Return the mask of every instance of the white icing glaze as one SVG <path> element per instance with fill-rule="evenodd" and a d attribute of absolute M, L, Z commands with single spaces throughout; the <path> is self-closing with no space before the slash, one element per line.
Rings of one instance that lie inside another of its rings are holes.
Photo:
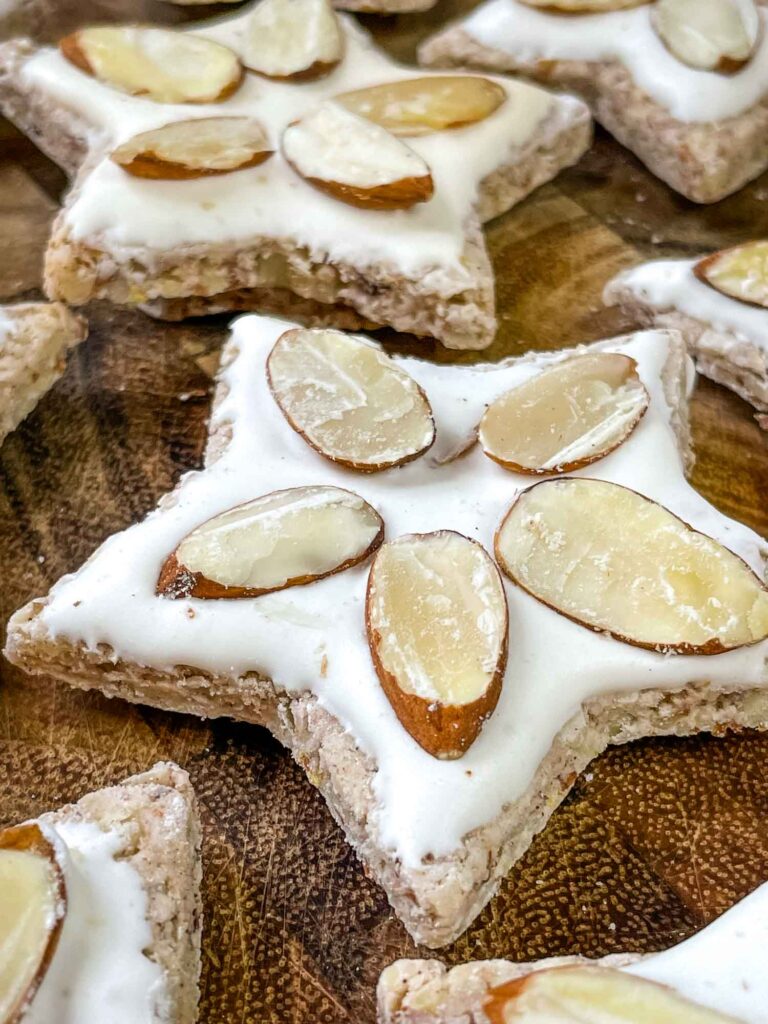
<path fill-rule="evenodd" d="M 643 90 L 679 121 L 692 123 L 717 121 L 742 114 L 766 97 L 768 89 L 768 12 L 762 7 L 763 31 L 753 58 L 742 70 L 732 76 L 689 68 L 667 50 L 652 26 L 650 4 L 623 11 L 575 16 L 564 16 L 533 8 L 518 0 L 489 0 L 457 24 L 480 44 L 502 51 L 525 63 L 543 60 L 621 61 Z"/>
<path fill-rule="evenodd" d="M 511 153 L 528 141 L 542 120 L 554 109 L 560 109 L 563 122 L 583 106 L 571 97 L 556 97 L 521 83 L 504 83 L 510 98 L 482 122 L 457 130 L 440 132 L 407 141 L 431 168 L 435 186 L 434 199 L 405 211 L 358 210 L 319 192 L 289 168 L 278 148 L 283 128 L 324 99 L 352 89 L 415 76 L 415 71 L 398 66 L 376 49 L 367 35 L 349 18 L 342 17 L 346 47 L 345 58 L 331 74 L 315 82 L 281 84 L 249 73 L 240 89 L 225 103 L 209 105 L 165 105 L 121 94 L 79 71 L 56 51 L 47 48 L 23 66 L 24 82 L 43 90 L 56 105 L 75 112 L 93 126 L 91 145 L 108 147 L 171 121 L 218 114 L 254 116 L 262 122 L 276 153 L 262 165 L 226 175 L 189 181 L 151 181 L 132 178 L 104 156 L 80 185 L 63 215 L 74 237 L 128 252 L 136 246 L 165 251 L 181 245 L 214 246 L 219 243 L 251 243 L 260 236 L 288 238 L 315 253 L 361 267 L 389 262 L 413 278 L 429 272 L 432 289 L 448 295 L 467 285 L 468 275 L 461 263 L 466 220 L 476 199 L 479 182 L 511 157 Z M 248 12 L 206 26 L 200 33 L 241 51 Z"/>
<path fill-rule="evenodd" d="M 150 1024 L 158 1018 L 165 1019 L 165 987 L 162 969 L 142 953 L 152 942 L 152 930 L 147 918 L 147 897 L 137 870 L 126 860 L 114 858 L 125 844 L 118 830 L 103 831 L 93 822 L 80 821 L 41 826 L 61 854 L 67 889 L 68 909 L 56 951 L 39 989 L 23 1018 L 24 1024 L 92 1024 L 96 1021 L 107 1021 L 111 1024 Z"/>
<path fill-rule="evenodd" d="M 116 656 L 164 669 L 180 663 L 234 676 L 257 669 L 291 692 L 313 691 L 380 765 L 374 785 L 380 806 L 377 824 L 383 842 L 411 865 L 427 853 L 444 854 L 456 849 L 466 832 L 487 822 L 526 789 L 557 732 L 589 696 L 654 686 L 673 689 L 703 678 L 717 686 L 767 683 L 765 664 L 768 642 L 714 657 L 665 657 L 596 634 L 556 614 L 506 581 L 510 615 L 509 662 L 498 707 L 467 754 L 455 762 L 438 761 L 422 751 L 401 727 L 377 681 L 366 642 L 363 613 L 368 564 L 316 583 L 249 601 L 167 601 L 153 596 L 161 564 L 188 531 L 215 514 L 277 488 L 326 483 L 357 491 L 383 515 L 388 537 L 447 528 L 461 532 L 492 550 L 494 532 L 517 492 L 532 480 L 505 471 L 476 448 L 445 466 L 435 460 L 457 448 L 478 422 L 486 403 L 560 358 L 559 354 L 490 367 L 440 366 L 410 358 L 397 360 L 425 388 L 434 412 L 438 438 L 430 453 L 401 468 L 364 476 L 334 464 L 312 451 L 287 423 L 269 393 L 263 366 L 270 348 L 289 323 L 250 315 L 234 322 L 232 343 L 238 354 L 220 377 L 228 393 L 213 415 L 212 426 L 232 421 L 234 435 L 226 453 L 205 472 L 187 474 L 172 506 L 151 514 L 144 522 L 109 539 L 78 574 L 59 581 L 40 617 L 52 635 L 112 646 Z M 659 375 L 667 357 L 668 334 L 647 331 L 606 347 L 633 356 L 652 400 L 644 418 L 622 447 L 580 473 L 625 484 L 659 501 L 700 530 L 714 536 L 760 571 L 764 546 L 755 533 L 721 515 L 685 482 Z"/>
<path fill-rule="evenodd" d="M 628 968 L 629 972 L 671 986 L 687 997 L 713 1009 L 732 1015 L 746 1024 L 768 1024 L 768 973 L 765 969 L 765 953 L 768 942 L 768 884 L 765 884 L 694 936 L 669 950 L 654 955 Z"/>
<path fill-rule="evenodd" d="M 661 260 L 642 264 L 623 272 L 608 285 L 608 294 L 616 287 L 627 287 L 644 303 L 660 312 L 676 310 L 706 323 L 716 330 L 730 332 L 752 343 L 768 356 L 768 310 L 741 302 L 721 293 L 698 279 L 692 272 L 697 260 Z"/>

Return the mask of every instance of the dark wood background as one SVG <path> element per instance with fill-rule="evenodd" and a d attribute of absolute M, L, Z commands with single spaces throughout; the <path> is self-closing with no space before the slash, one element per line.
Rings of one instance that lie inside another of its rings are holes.
<path fill-rule="evenodd" d="M 207 1024 L 374 1022 L 374 990 L 379 971 L 396 956 L 419 954 L 346 844 L 320 798 L 288 755 L 264 730 L 222 722 L 207 723 L 71 691 L 52 680 L 28 680 L 4 662 L 0 666 L 0 825 L 30 816 L 169 757 L 189 769 L 200 799 L 205 833 L 205 924 L 201 1021 Z M 573 952 L 589 955 L 664 948 L 690 934 L 768 877 L 768 735 L 748 734 L 646 742 L 610 751 L 594 763 L 474 926 L 442 955 L 453 964 L 472 957 L 504 956 L 520 959 Z M 224 320 L 163 326 L 133 312 L 96 304 L 88 310 L 92 336 L 75 352 L 66 375 L 0 451 L 0 620 L 80 564 L 105 537 L 142 517 L 185 470 L 201 465 L 213 373 L 226 331 Z M 497 278 L 500 330 L 490 358 L 600 338 L 632 326 L 600 304 L 601 285 L 619 269 L 643 257 L 694 254 L 767 232 L 768 175 L 716 207 L 697 207 L 671 193 L 607 136 L 601 133 L 583 162 L 487 228 Z M 702 380 L 692 408 L 697 460 L 692 483 L 719 508 L 768 536 L 768 445 L 748 406 L 723 389 Z M 7 123 L 0 121 L 0 301 L 39 297 L 41 259 L 50 222 L 66 183 L 62 175 Z M 176 22 L 189 14 L 159 2 L 60 0 L 60 13 L 45 29 L 54 38 L 80 20 L 106 16 Z M 366 21 L 390 52 L 409 60 L 419 39 L 461 8 L 461 3 L 443 0 L 431 14 Z M 456 358 L 426 346 L 435 358 Z"/>

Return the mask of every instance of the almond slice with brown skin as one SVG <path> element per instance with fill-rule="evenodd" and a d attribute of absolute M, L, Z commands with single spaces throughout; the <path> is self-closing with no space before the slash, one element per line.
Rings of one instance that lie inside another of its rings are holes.
<path fill-rule="evenodd" d="M 738 1024 L 736 1019 L 691 1002 L 666 986 L 617 970 L 594 965 L 574 965 L 535 971 L 491 989 L 483 1010 L 490 1024 L 583 1024 L 587 1021 L 603 1024 Z"/>
<path fill-rule="evenodd" d="M 501 85 L 487 78 L 468 75 L 433 75 L 390 82 L 337 95 L 336 101 L 356 114 L 374 122 L 398 137 L 412 137 L 474 124 L 490 116 L 506 101 L 507 93 Z"/>
<path fill-rule="evenodd" d="M 81 70 L 120 91 L 161 103 L 214 103 L 229 97 L 241 84 L 244 70 L 237 55 L 227 47 L 200 36 L 157 27 L 138 25 L 84 27 L 61 40 L 59 46 L 63 55 Z"/>
<path fill-rule="evenodd" d="M 768 637 L 768 591 L 749 566 L 715 540 L 700 533 L 659 504 L 621 485 L 598 480 L 570 478 L 543 481 L 520 493 L 496 533 L 496 558 L 507 576 L 541 602 L 583 626 L 635 646 L 666 653 L 714 655 L 758 642 Z"/>
<path fill-rule="evenodd" d="M 24 1008 L 33 997 L 43 979 L 56 949 L 67 908 L 66 884 L 56 850 L 38 825 L 32 822 L 0 831 L 0 951 L 0 1023 L 16 1024 L 22 1020 Z"/>
<path fill-rule="evenodd" d="M 344 50 L 344 38 L 338 18 L 329 0 L 260 0 L 249 16 L 242 59 L 248 69 L 273 79 L 308 80 L 317 78 L 329 73 L 341 61 Z"/>
<path fill-rule="evenodd" d="M 434 443 L 435 431 L 430 405 L 419 385 L 374 343 L 365 338 L 331 330 L 292 329 L 283 334 L 273 348 L 267 362 L 268 382 L 274 398 L 290 425 L 321 455 L 346 467 L 364 472 L 374 472 L 405 464 L 423 454 Z"/>
<path fill-rule="evenodd" d="M 131 175 L 143 178 L 173 180 L 191 179 L 228 173 L 258 165 L 272 155 L 264 128 L 256 120 L 245 117 L 213 117 L 175 122 L 138 135 L 116 148 L 110 158 Z"/>
<path fill-rule="evenodd" d="M 713 254 L 701 260 L 694 268 L 695 275 L 703 282 L 728 297 L 752 305 L 768 308 L 768 240 L 755 240 Z"/>
<path fill-rule="evenodd" d="M 579 14 L 608 12 L 628 9 L 645 5 L 653 0 L 521 0 L 525 5 L 551 11 L 556 13 Z"/>
<path fill-rule="evenodd" d="M 507 658 L 508 611 L 503 584 L 496 565 L 480 545 L 457 533 L 445 530 L 427 534 L 405 535 L 382 546 L 371 565 L 367 592 L 366 619 L 369 646 L 380 683 L 402 725 L 422 748 L 438 759 L 461 758 L 475 740 L 498 702 Z"/>
<path fill-rule="evenodd" d="M 405 209 L 432 198 L 434 187 L 429 167 L 419 155 L 383 128 L 351 112 L 338 103 L 327 101 L 306 116 L 287 127 L 282 138 L 283 155 L 295 171 L 316 188 L 349 205 L 368 209 L 383 210 Z"/>
<path fill-rule="evenodd" d="M 235 507 L 208 520 L 190 532 L 162 566 L 157 586 L 157 594 L 172 598 L 251 598 L 295 586 L 307 584 L 345 570 L 368 558 L 382 544 L 385 525 L 376 510 L 357 494 L 331 486 L 307 486 L 273 492 Z"/>
<path fill-rule="evenodd" d="M 624 442 L 636 427 L 648 407 L 649 396 L 637 373 L 637 363 L 629 357 L 618 353 L 602 352 L 575 356 L 553 366 L 496 399 L 485 412 L 479 427 L 479 440 L 486 455 L 507 469 L 524 474 L 541 474 L 571 472 L 603 458 Z"/>
<path fill-rule="evenodd" d="M 652 11 L 652 22 L 657 33 L 668 50 L 680 61 L 693 68 L 724 73 L 733 73 L 741 69 L 753 54 L 757 44 L 761 25 L 759 13 L 753 0 L 658 0 Z"/>

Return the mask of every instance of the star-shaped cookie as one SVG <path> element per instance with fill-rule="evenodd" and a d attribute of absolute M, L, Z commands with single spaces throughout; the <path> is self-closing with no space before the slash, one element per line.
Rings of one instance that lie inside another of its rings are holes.
<path fill-rule="evenodd" d="M 479 1024 L 548 1019 L 568 1021 L 591 1019 L 590 1009 L 597 1019 L 628 1021 L 674 1019 L 696 1024 L 764 1024 L 768 1017 L 768 987 L 763 954 L 768 933 L 768 884 L 764 884 L 696 935 L 665 951 L 642 957 L 629 953 L 609 956 L 595 962 L 573 955 L 524 964 L 503 960 L 477 961 L 448 969 L 437 960 L 399 960 L 382 973 L 378 988 L 378 1017 L 380 1024 L 444 1024 L 458 1020 Z M 589 982 L 591 968 L 599 967 L 610 973 L 591 975 L 597 984 L 581 989 L 587 1001 L 572 1000 L 575 990 L 559 989 L 556 1018 L 525 1014 L 526 986 L 531 993 L 538 979 L 540 1001 L 532 1008 L 543 1014 L 554 1007 L 546 1001 L 547 984 L 565 976 L 549 973 L 542 986 L 535 973 L 560 968 L 578 968 L 571 978 Z M 691 1005 L 676 1005 L 678 1016 L 662 1017 L 657 1003 L 657 1015 L 648 1012 L 654 1007 L 642 1001 L 660 994 L 648 985 L 621 991 L 621 1002 L 609 1002 L 610 993 L 617 995 L 615 971 L 664 986 L 674 994 L 714 1013 L 700 1017 Z M 616 1006 L 621 1006 L 621 1016 L 613 1018 Z"/>
<path fill-rule="evenodd" d="M 609 282 L 603 295 L 607 305 L 620 305 L 641 323 L 677 329 L 682 332 L 701 373 L 730 388 L 754 406 L 762 423 L 768 411 L 768 281 L 765 270 L 768 242 L 756 241 L 699 259 L 650 261 L 622 272 Z"/>
<path fill-rule="evenodd" d="M 417 74 L 384 56 L 351 17 L 334 15 L 324 0 L 308 0 L 315 16 L 296 19 L 292 0 L 264 0 L 236 15 L 186 32 L 137 29 L 102 34 L 74 33 L 58 51 L 13 41 L 0 49 L 0 108 L 70 172 L 80 171 L 53 230 L 46 261 L 46 292 L 77 306 L 97 296 L 144 307 L 171 318 L 229 309 L 257 309 L 344 328 L 381 325 L 436 338 L 449 347 L 483 348 L 495 335 L 493 277 L 481 230 L 481 223 L 503 212 L 582 155 L 590 142 L 589 112 L 580 101 L 519 83 Z M 191 118 L 209 120 L 167 143 L 157 159 L 158 140 L 144 134 Z M 184 78 L 185 59 L 208 72 Z M 205 129 L 209 159 L 196 151 Z M 143 147 L 151 162 L 129 159 Z M 179 45 L 196 49 L 176 54 Z"/>
<path fill-rule="evenodd" d="M 179 711 L 264 724 L 291 749 L 414 938 L 435 947 L 456 938 L 477 915 L 592 757 L 609 744 L 648 735 L 767 724 L 768 718 L 768 594 L 759 581 L 766 547 L 753 532 L 721 515 L 686 483 L 683 471 L 690 456 L 686 412 L 693 371 L 677 332 L 649 331 L 564 352 L 481 366 L 436 365 L 410 357 L 389 357 L 372 341 L 335 331 L 303 330 L 278 319 L 249 316 L 237 320 L 223 354 L 204 470 L 189 474 L 146 520 L 107 540 L 84 567 L 11 617 L 6 655 L 29 672 L 49 674 L 74 686 Z"/>
<path fill-rule="evenodd" d="M 625 0 L 488 0 L 480 6 L 421 45 L 420 60 L 426 65 L 482 68 L 523 74 L 584 96 L 597 119 L 656 175 L 687 198 L 709 204 L 734 192 L 768 168 L 768 10 L 762 3 L 709 0 L 701 5 L 680 0 L 629 3 Z"/>

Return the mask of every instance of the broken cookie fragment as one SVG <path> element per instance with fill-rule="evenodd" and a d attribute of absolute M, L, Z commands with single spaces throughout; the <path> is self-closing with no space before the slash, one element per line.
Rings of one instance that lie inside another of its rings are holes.
<path fill-rule="evenodd" d="M 404 535 L 381 547 L 370 569 L 366 604 L 366 621 L 369 645 L 378 678 L 400 722 L 418 744 L 435 757 L 448 760 L 461 757 L 473 743 L 499 700 L 507 655 L 508 612 L 506 598 L 498 569 L 481 545 L 453 531 L 445 530 L 427 534 Z"/>
<path fill-rule="evenodd" d="M 385 525 L 376 510 L 357 494 L 332 486 L 306 486 L 277 491 L 237 506 L 208 520 L 190 532 L 164 563 L 157 584 L 157 595 L 172 598 L 251 598 L 295 586 L 307 584 L 347 569 L 368 557 L 382 544 Z"/>
<path fill-rule="evenodd" d="M 502 523 L 496 537 L 496 556 L 505 574 L 539 601 L 583 626 L 635 646 L 667 653 L 713 655 L 758 642 L 768 637 L 768 591 L 749 566 L 717 541 L 699 532 L 654 501 L 620 485 L 599 479 L 543 480 L 518 496 Z"/>

